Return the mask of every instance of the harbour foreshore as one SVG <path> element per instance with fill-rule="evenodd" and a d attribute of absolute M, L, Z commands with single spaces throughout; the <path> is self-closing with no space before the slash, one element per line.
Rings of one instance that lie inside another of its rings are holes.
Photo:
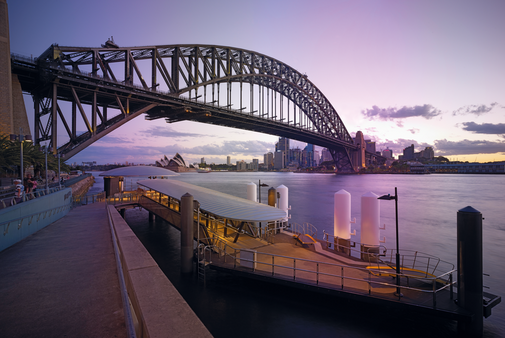
<path fill-rule="evenodd" d="M 0 327 L 5 337 L 49 336 L 96 337 L 128 337 L 128 333 L 122 294 L 108 213 L 105 203 L 97 203 L 75 208 L 64 217 L 0 253 Z M 113 207 L 109 218 L 113 221 L 129 297 L 135 309 L 134 322 L 138 337 L 212 337 L 208 331 L 163 273 Z"/>

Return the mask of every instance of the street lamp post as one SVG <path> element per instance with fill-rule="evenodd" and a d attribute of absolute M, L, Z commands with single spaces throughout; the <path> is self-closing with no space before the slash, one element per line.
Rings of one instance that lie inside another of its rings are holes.
<path fill-rule="evenodd" d="M 31 142 L 31 135 L 23 135 L 23 129 L 21 126 L 19 129 L 19 135 L 11 134 L 10 137 L 11 141 L 15 141 L 17 138 L 20 142 L 20 178 L 23 185 L 24 185 L 24 169 L 23 156 L 24 158 L 23 149 L 23 145 L 24 141 Z M 24 191 L 22 192 L 23 196 L 23 201 L 24 199 Z"/>
<path fill-rule="evenodd" d="M 48 147 L 46 144 L 45 149 L 45 184 L 46 194 L 50 193 L 49 192 L 48 185 L 48 174 L 47 157 Z"/>
<path fill-rule="evenodd" d="M 267 187 L 268 185 L 263 183 L 262 185 L 261 180 L 259 180 L 258 191 L 258 200 L 260 204 L 261 202 L 261 187 Z"/>
<path fill-rule="evenodd" d="M 401 297 L 404 295 L 401 293 L 400 282 L 400 276 L 401 272 L 400 267 L 399 241 L 399 237 L 398 216 L 398 200 L 397 187 L 395 187 L 395 194 L 396 195 L 392 196 L 389 194 L 378 197 L 379 200 L 395 200 L 396 225 L 396 279 L 397 289 L 395 295 L 396 296 Z"/>
<path fill-rule="evenodd" d="M 194 209 L 197 209 L 198 214 L 197 219 L 197 264 L 200 264 L 200 246 L 199 248 L 200 242 L 200 203 L 196 200 L 194 200 L 193 203 L 194 205 Z"/>
<path fill-rule="evenodd" d="M 60 158 L 64 156 L 65 155 L 59 153 L 59 152 L 55 155 L 58 159 L 58 181 L 59 189 L 61 189 L 61 182 L 60 171 L 61 173 L 60 164 Z"/>

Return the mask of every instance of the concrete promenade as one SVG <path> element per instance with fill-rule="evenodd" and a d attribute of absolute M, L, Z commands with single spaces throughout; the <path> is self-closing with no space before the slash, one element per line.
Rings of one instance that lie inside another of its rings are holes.
<path fill-rule="evenodd" d="M 116 264 L 106 209 L 102 202 L 75 208 L 64 217 L 0 253 L 0 336 L 5 337 L 123 337 L 127 335 Z"/>

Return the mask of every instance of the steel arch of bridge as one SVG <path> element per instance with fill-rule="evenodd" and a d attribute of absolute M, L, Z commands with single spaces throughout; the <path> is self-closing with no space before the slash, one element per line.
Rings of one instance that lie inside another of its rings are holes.
<path fill-rule="evenodd" d="M 165 118 L 168 122 L 190 120 L 264 132 L 316 144 L 328 148 L 336 162 L 339 170 L 354 170 L 349 151 L 357 148 L 335 109 L 319 89 L 304 75 L 279 60 L 252 51 L 230 47 L 206 45 L 174 45 L 118 48 L 108 45 L 101 48 L 67 47 L 52 45 L 33 64 L 13 55 L 13 68 L 18 75 L 24 90 L 30 92 L 35 100 L 36 142 L 50 140 L 53 145 L 57 144 L 58 117 L 66 130 L 69 140 L 57 150 L 71 157 L 92 143 L 133 118 L 147 112 L 147 119 Z M 58 100 L 72 102 L 71 126 L 66 120 L 64 113 L 58 104 Z M 77 136 L 76 125 L 79 114 L 87 129 L 85 133 Z M 119 114 L 109 118 L 106 109 L 116 109 Z M 226 85 L 225 101 L 223 105 L 221 87 Z M 91 113 L 86 113 L 83 105 L 91 106 Z M 243 92 L 243 85 L 249 85 L 249 91 Z M 238 103 L 239 109 L 231 108 Z"/>

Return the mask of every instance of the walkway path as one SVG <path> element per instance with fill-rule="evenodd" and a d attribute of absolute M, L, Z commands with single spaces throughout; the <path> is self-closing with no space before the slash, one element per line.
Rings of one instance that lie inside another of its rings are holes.
<path fill-rule="evenodd" d="M 104 203 L 96 203 L 75 208 L 64 217 L 17 244 L 0 253 L 0 335 L 4 337 L 126 337 L 126 331 L 116 265 L 106 211 Z"/>

